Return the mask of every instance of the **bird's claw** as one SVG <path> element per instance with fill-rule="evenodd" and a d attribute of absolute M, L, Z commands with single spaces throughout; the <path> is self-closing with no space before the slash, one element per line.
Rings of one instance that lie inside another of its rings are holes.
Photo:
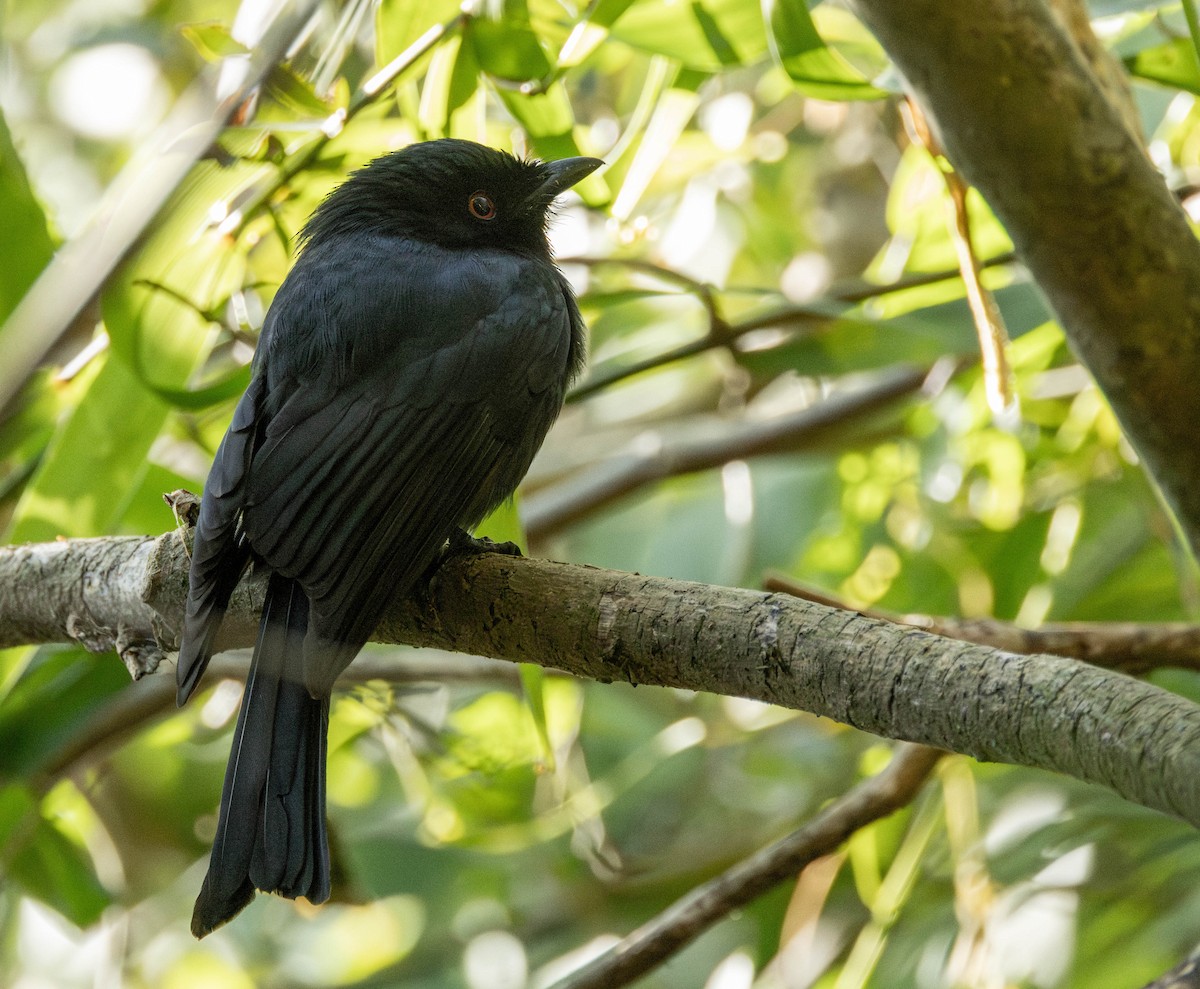
<path fill-rule="evenodd" d="M 455 556 L 461 555 L 483 553 L 495 553 L 511 556 L 523 556 L 522 551 L 516 543 L 509 541 L 497 542 L 487 537 L 475 537 L 461 529 L 455 529 L 448 541 L 442 557 L 443 562 Z"/>

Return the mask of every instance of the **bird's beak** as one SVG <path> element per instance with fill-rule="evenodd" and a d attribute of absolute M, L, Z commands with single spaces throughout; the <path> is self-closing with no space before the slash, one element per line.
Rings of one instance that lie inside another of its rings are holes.
<path fill-rule="evenodd" d="M 603 163 L 600 159 L 585 157 L 573 157 L 545 163 L 544 168 L 547 177 L 531 196 L 530 200 L 544 203 L 548 203 L 600 167 Z"/>

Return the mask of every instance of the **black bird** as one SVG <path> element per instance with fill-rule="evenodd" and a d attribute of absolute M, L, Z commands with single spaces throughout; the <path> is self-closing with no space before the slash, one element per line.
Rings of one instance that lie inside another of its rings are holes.
<path fill-rule="evenodd" d="M 331 685 L 364 645 L 391 599 L 411 590 L 453 536 L 471 529 L 513 492 L 561 408 L 566 388 L 584 361 L 584 327 L 569 284 L 553 264 L 545 232 L 552 200 L 602 163 L 590 158 L 530 162 L 465 140 L 438 140 L 382 156 L 356 172 L 319 205 L 302 232 L 300 254 L 268 310 L 247 390 L 237 406 L 206 483 L 196 529 L 177 677 L 180 705 L 193 693 L 209 661 L 231 592 L 251 563 L 271 574 L 223 788 L 217 834 L 192 921 L 192 933 L 201 938 L 247 906 L 258 889 L 321 903 L 331 891 L 325 817 L 326 734 Z"/>

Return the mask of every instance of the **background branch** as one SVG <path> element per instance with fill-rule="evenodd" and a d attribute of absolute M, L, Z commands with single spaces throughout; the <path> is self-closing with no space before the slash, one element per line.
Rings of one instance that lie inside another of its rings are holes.
<path fill-rule="evenodd" d="M 526 495 L 522 503 L 522 516 L 528 536 L 536 540 L 651 482 L 722 465 L 728 461 L 770 452 L 793 451 L 821 442 L 833 430 L 873 414 L 898 400 L 919 391 L 928 378 L 928 368 L 900 367 L 884 372 L 868 384 L 839 390 L 806 408 L 769 419 L 745 419 L 722 422 L 706 436 L 685 437 L 662 435 L 656 443 L 635 443 L 635 448 L 592 465 L 578 477 Z"/>
<path fill-rule="evenodd" d="M 35 789 L 45 792 L 59 779 L 84 764 L 91 764 L 103 759 L 151 722 L 176 710 L 176 689 L 173 675 L 146 676 L 116 696 L 80 724 L 70 737 L 41 763 L 36 777 L 31 782 Z M 381 653 L 370 651 L 359 656 L 337 681 L 340 688 L 375 681 L 398 683 L 468 681 L 473 683 L 498 682 L 519 686 L 518 669 L 510 663 L 480 657 L 456 656 L 451 659 L 433 650 Z M 238 651 L 215 656 L 208 670 L 209 683 L 222 679 L 244 679 L 249 665 L 249 654 Z"/>
<path fill-rule="evenodd" d="M 691 891 L 598 957 L 555 984 L 550 989 L 614 989 L 628 984 L 670 957 L 718 921 L 779 884 L 794 879 L 811 862 L 834 851 L 856 831 L 912 802 L 943 753 L 925 746 L 907 745 L 899 747 L 889 765 L 881 772 L 830 803 L 807 824 Z"/>

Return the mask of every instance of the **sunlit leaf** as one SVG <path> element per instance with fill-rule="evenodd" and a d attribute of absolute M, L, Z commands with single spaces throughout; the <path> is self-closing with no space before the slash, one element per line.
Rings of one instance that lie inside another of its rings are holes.
<path fill-rule="evenodd" d="M 689 0 L 685 2 L 669 2 L 665 0 L 643 0 L 625 11 L 611 26 L 612 36 L 647 52 L 669 56 L 692 68 L 713 71 L 756 62 L 768 49 L 759 0 Z"/>
<path fill-rule="evenodd" d="M 250 50 L 232 37 L 228 25 L 214 21 L 182 25 L 180 32 L 207 61 L 217 61 L 227 56 L 248 54 Z"/>
<path fill-rule="evenodd" d="M 0 332 L 3 332 L 3 321 L 11 312 L 49 260 L 55 246 L 43 211 L 33 194 L 6 122 L 0 116 L 0 206 L 3 210 L 4 222 L 0 229 Z"/>
<path fill-rule="evenodd" d="M 422 88 L 419 115 L 422 129 L 429 136 L 441 136 L 452 132 L 451 123 L 453 116 L 475 96 L 479 87 L 479 68 L 472 45 L 465 43 L 462 34 L 447 38 L 432 55 Z"/>
<path fill-rule="evenodd" d="M 552 73 L 552 66 L 537 36 L 528 25 L 515 24 L 507 21 L 478 18 L 470 22 L 464 33 L 472 47 L 476 59 L 483 70 L 498 78 L 515 82 L 545 79 Z"/>
<path fill-rule="evenodd" d="M 1191 39 L 1185 37 L 1171 40 L 1152 48 L 1142 50 L 1124 62 L 1132 74 L 1150 81 L 1180 88 L 1195 94 L 1200 94 L 1200 61 Z"/>
<path fill-rule="evenodd" d="M 380 0 L 376 8 L 375 29 L 375 54 L 377 65 L 383 66 L 402 53 L 430 28 L 448 21 L 458 13 L 461 5 L 459 0 L 433 0 L 419 4 L 406 0 Z"/>
<path fill-rule="evenodd" d="M 763 0 L 764 16 L 770 29 L 769 39 L 772 55 L 803 93 L 827 99 L 874 99 L 887 95 L 875 87 L 822 39 L 803 0 Z"/>
<path fill-rule="evenodd" d="M 3 870 L 7 878 L 78 926 L 85 927 L 96 921 L 112 900 L 98 880 L 87 853 L 58 829 L 52 821 L 45 818 L 28 790 L 19 784 L 11 784 L 0 789 L 0 845 L 4 847 Z"/>
<path fill-rule="evenodd" d="M 499 88 L 498 94 L 505 106 L 527 131 L 533 148 L 537 155 L 547 161 L 584 154 L 575 136 L 575 116 L 566 88 L 560 80 L 551 84 L 544 92 L 520 93 L 508 88 Z M 589 204 L 603 203 L 608 199 L 607 186 L 602 178 L 592 173 L 575 187 L 575 191 Z"/>
<path fill-rule="evenodd" d="M 247 163 L 224 166 L 204 161 L 171 199 L 167 220 L 157 226 L 136 255 L 111 279 L 102 303 L 112 348 L 79 404 L 60 427 L 17 506 L 11 539 L 52 539 L 60 535 L 91 535 L 118 530 L 128 495 L 146 468 L 146 457 L 167 416 L 172 399 L 190 400 L 180 393 L 206 357 L 216 335 L 206 311 L 241 285 L 245 261 L 230 240 L 208 222 L 215 202 L 233 195 L 264 166 Z M 239 387 L 239 371 L 199 395 L 199 401 L 224 399 Z"/>
<path fill-rule="evenodd" d="M 311 83 L 286 66 L 277 65 L 272 68 L 265 81 L 266 93 L 293 114 L 323 117 L 332 110 L 332 106 L 316 93 Z"/>
<path fill-rule="evenodd" d="M 21 496 L 8 535 L 13 542 L 52 540 L 61 536 L 92 536 L 118 529 L 121 506 L 145 468 L 147 454 L 169 410 L 165 402 L 145 389 L 134 375 L 119 361 L 108 356 L 81 401 L 54 436 L 39 467 Z"/>

